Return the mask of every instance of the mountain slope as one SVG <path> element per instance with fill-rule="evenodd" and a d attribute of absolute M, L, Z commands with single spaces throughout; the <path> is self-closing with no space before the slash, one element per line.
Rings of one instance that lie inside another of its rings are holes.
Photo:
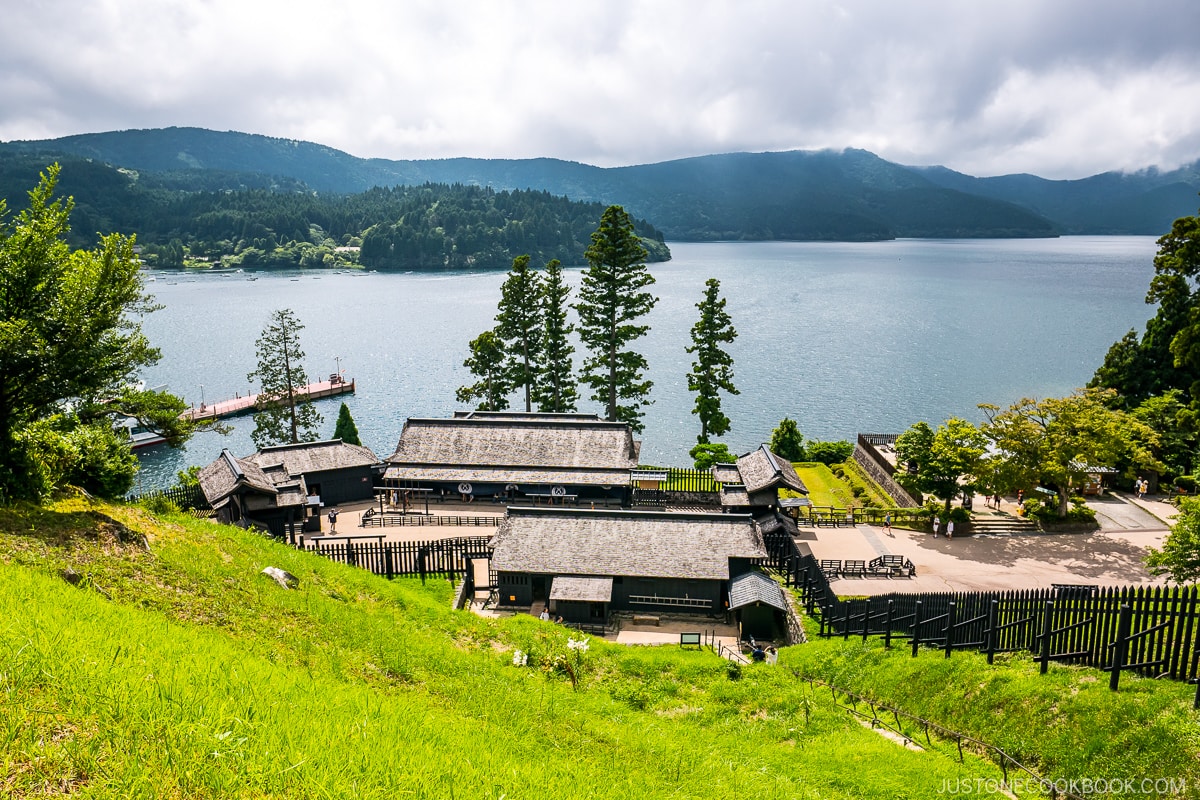
<path fill-rule="evenodd" d="M 10 143 L 0 148 L 50 156 L 58 152 L 96 159 L 129 169 L 179 174 L 181 170 L 221 171 L 235 175 L 253 172 L 295 179 L 318 191 L 349 193 L 380 186 L 429 182 L 474 184 L 498 189 L 539 189 L 576 200 L 623 204 L 634 216 L 647 218 L 670 238 L 686 240 L 743 239 L 749 240 L 794 239 L 878 240 L 902 236 L 1054 236 L 1054 225 L 1039 215 L 997 199 L 950 192 L 920 174 L 860 150 L 714 155 L 647 165 L 605 169 L 556 159 L 509 160 L 468 158 L 418 161 L 363 160 L 321 145 L 254 135 L 183 128 L 76 135 L 55 140 Z M 920 202 L 913 205 L 911 191 L 920 190 Z"/>

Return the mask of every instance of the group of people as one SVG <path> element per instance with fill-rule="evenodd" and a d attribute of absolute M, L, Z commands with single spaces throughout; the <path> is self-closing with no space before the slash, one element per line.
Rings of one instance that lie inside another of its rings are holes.
<path fill-rule="evenodd" d="M 538 618 L 542 621 L 550 621 L 550 616 L 549 612 L 547 608 L 543 608 Z M 561 615 L 560 615 L 553 621 L 560 624 L 565 620 Z"/>
<path fill-rule="evenodd" d="M 938 538 L 941 525 L 940 516 L 935 514 L 932 521 L 933 534 L 934 538 Z M 947 521 L 945 531 L 946 536 L 949 540 L 953 538 L 955 524 L 952 519 Z"/>
<path fill-rule="evenodd" d="M 1148 490 L 1148 481 L 1139 476 L 1135 482 L 1135 493 L 1138 499 L 1143 499 Z"/>

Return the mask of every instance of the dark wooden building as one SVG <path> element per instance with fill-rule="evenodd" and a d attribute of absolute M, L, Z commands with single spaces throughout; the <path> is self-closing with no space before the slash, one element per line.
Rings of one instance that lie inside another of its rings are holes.
<path fill-rule="evenodd" d="M 269 447 L 239 460 L 227 450 L 200 472 L 201 489 L 223 523 L 244 525 L 260 524 L 277 536 L 319 526 L 318 514 L 322 506 L 372 498 L 376 476 L 383 465 L 368 448 L 331 440 Z"/>
<path fill-rule="evenodd" d="M 493 540 L 493 562 L 501 604 L 528 608 L 536 601 L 548 601 L 552 612 L 568 621 L 604 620 L 612 611 L 654 612 L 663 611 L 725 616 L 731 580 L 754 569 L 754 561 L 767 555 L 759 527 L 750 516 L 727 513 L 668 513 L 649 511 L 511 507 Z"/>
<path fill-rule="evenodd" d="M 714 479 L 721 484 L 720 497 L 722 508 L 734 512 L 748 513 L 778 506 L 779 491 L 784 488 L 803 495 L 808 495 L 808 490 L 790 462 L 774 453 L 765 444 L 738 459 L 735 464 L 718 464 L 713 467 Z"/>
<path fill-rule="evenodd" d="M 256 524 L 266 528 L 275 536 L 283 536 L 289 531 L 299 531 L 311 512 L 303 476 L 291 476 L 280 465 L 264 469 L 248 459 L 237 459 L 226 448 L 218 458 L 200 471 L 199 480 L 202 491 L 215 512 L 218 521 L 247 527 Z"/>
<path fill-rule="evenodd" d="M 279 445 L 262 449 L 245 458 L 265 469 L 278 466 L 292 476 L 303 476 L 309 495 L 319 497 L 320 503 L 327 506 L 372 498 L 375 482 L 384 465 L 369 448 L 336 440 Z"/>
<path fill-rule="evenodd" d="M 503 499 L 509 502 L 582 505 L 599 501 L 618 504 L 628 501 L 630 471 L 637 467 L 640 446 L 628 424 L 604 421 L 591 414 L 553 414 L 477 411 L 456 413 L 452 418 L 434 419 L 411 418 L 406 421 L 395 452 L 386 459 L 383 487 L 393 495 L 411 494 L 417 502 L 421 492 L 468 499 Z"/>

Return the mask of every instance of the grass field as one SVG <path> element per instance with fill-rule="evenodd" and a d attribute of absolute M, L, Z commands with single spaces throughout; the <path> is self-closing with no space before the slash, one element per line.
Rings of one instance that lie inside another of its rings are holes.
<path fill-rule="evenodd" d="M 159 521 L 139 509 L 68 500 L 49 508 L 0 507 L 0 797 L 170 798 L 596 798 L 931 798 L 949 785 L 1000 777 L 996 766 L 969 753 L 961 764 L 951 743 L 914 753 L 868 730 L 832 704 L 829 692 L 797 678 L 791 668 L 879 686 L 871 669 L 891 669 L 831 641 L 785 650 L 779 666 L 756 664 L 737 669 L 711 653 L 669 648 L 628 648 L 590 639 L 586 653 L 567 646 L 576 633 L 532 618 L 487 619 L 450 609 L 451 588 L 446 581 L 384 580 L 242 531 L 178 516 Z M 1127 748 L 1108 747 L 1106 725 L 1091 719 L 1070 720 L 1060 712 L 1062 728 L 1079 725 L 1078 740 L 1119 766 Z M 282 567 L 301 579 L 297 590 L 284 590 L 259 573 L 267 565 Z M 898 691 L 952 679 L 930 663 L 930 677 L 891 681 Z M 975 691 L 965 685 L 947 697 L 970 703 Z M 74 587 L 60 575 L 68 567 L 84 578 Z M 1148 755 L 1167 746 L 1155 735 Z M 929 713 L 952 710 L 949 699 Z"/>

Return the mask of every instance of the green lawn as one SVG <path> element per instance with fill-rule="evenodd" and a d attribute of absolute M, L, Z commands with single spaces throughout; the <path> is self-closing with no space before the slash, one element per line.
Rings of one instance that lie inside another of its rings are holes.
<path fill-rule="evenodd" d="M 584 654 L 568 648 L 569 630 L 527 617 L 496 620 L 450 610 L 451 587 L 444 581 L 384 580 L 248 533 L 178 516 L 160 522 L 142 511 L 73 500 L 45 509 L 0 507 L 0 796 L 27 797 L 66 793 L 88 798 L 398 798 L 739 798 L 762 795 L 785 798 L 929 798 L 951 782 L 999 776 L 996 767 L 971 755 L 960 765 L 950 744 L 922 753 L 908 751 L 864 728 L 786 668 L 752 664 L 735 673 L 715 654 L 668 648 L 626 648 L 594 640 Z M 300 577 L 299 590 L 286 591 L 258 573 L 272 564 Z M 61 579 L 66 566 L 86 577 L 77 588 Z M 513 666 L 516 649 L 528 654 L 527 666 Z"/>

